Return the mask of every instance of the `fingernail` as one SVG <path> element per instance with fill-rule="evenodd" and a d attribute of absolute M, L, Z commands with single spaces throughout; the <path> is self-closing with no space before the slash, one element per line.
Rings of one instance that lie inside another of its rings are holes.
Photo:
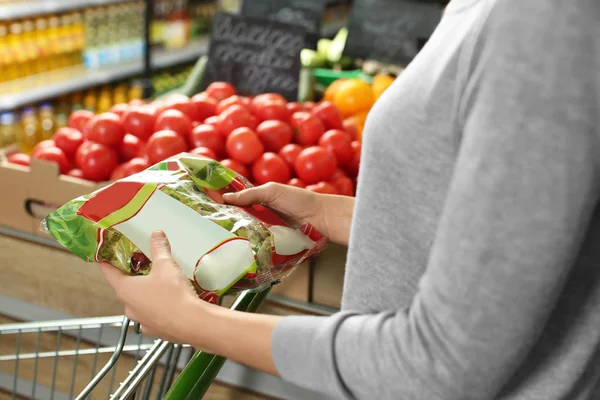
<path fill-rule="evenodd" d="M 153 231 L 151 237 L 154 239 L 162 239 L 166 238 L 165 232 L 158 230 L 157 231 Z"/>
<path fill-rule="evenodd" d="M 238 194 L 234 193 L 225 193 L 224 195 L 223 193 L 223 198 L 229 198 L 229 199 L 233 198 Z"/>

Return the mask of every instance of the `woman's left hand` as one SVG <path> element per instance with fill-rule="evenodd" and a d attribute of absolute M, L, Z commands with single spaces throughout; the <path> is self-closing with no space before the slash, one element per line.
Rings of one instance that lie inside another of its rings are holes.
<path fill-rule="evenodd" d="M 113 287 L 119 300 L 125 307 L 125 313 L 128 318 L 140 324 L 145 334 L 167 340 L 176 343 L 189 343 L 192 339 L 198 343 L 198 331 L 190 338 L 188 321 L 191 314 L 197 317 L 203 313 L 209 314 L 216 307 L 199 299 L 191 283 L 182 273 L 172 257 L 169 243 L 167 238 L 163 232 L 153 232 L 151 239 L 152 271 L 146 276 L 129 276 L 124 274 L 119 270 L 106 263 L 101 264 L 102 271 L 107 282 Z"/>

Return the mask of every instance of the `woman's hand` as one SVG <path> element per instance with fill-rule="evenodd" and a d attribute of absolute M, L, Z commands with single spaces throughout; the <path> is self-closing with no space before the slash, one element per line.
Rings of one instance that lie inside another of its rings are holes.
<path fill-rule="evenodd" d="M 290 218 L 299 223 L 307 223 L 312 225 L 332 242 L 344 245 L 348 244 L 354 202 L 354 198 L 346 196 L 323 195 L 291 186 L 274 183 L 270 183 L 249 189 L 236 193 L 229 193 L 223 196 L 227 203 L 238 206 L 248 206 L 254 204 L 262 204 Z"/>

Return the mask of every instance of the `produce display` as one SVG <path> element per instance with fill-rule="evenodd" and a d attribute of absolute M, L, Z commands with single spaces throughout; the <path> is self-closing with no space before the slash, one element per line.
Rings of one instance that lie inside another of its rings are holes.
<path fill-rule="evenodd" d="M 98 182 L 121 179 L 140 172 L 159 162 L 182 152 L 205 156 L 218 161 L 255 184 L 271 182 L 285 183 L 322 193 L 354 195 L 360 159 L 360 138 L 362 123 L 356 116 L 367 112 L 372 103 L 372 93 L 369 84 L 366 89 L 354 88 L 364 83 L 349 80 L 339 87 L 339 96 L 316 104 L 311 102 L 288 102 L 279 94 L 267 93 L 251 97 L 238 95 L 235 87 L 223 82 L 214 82 L 205 91 L 191 97 L 178 93 L 150 102 L 138 100 L 113 106 L 109 111 L 97 114 L 87 110 L 78 110 L 69 117 L 68 126 L 59 129 L 53 137 L 37 144 L 30 157 L 57 163 L 62 174 Z M 17 153 L 7 157 L 10 162 L 27 165 L 28 156 Z M 351 100 L 353 95 L 362 96 L 368 93 L 368 98 Z"/>
<path fill-rule="evenodd" d="M 185 276 L 191 281 L 202 299 L 213 302 L 223 295 L 243 290 L 261 291 L 282 279 L 296 267 L 325 248 L 327 240 L 310 225 L 290 226 L 278 215 L 263 206 L 237 207 L 224 204 L 222 197 L 224 193 L 239 191 L 252 186 L 245 178 L 214 160 L 184 153 L 170 158 L 125 179 L 120 180 L 91 194 L 74 199 L 49 215 L 43 222 L 44 229 L 66 248 L 86 261 L 106 262 L 131 275 L 147 275 L 151 268 L 150 237 L 153 231 L 161 229 L 168 236 L 173 256 Z M 97 120 L 107 126 L 113 117 Z"/>

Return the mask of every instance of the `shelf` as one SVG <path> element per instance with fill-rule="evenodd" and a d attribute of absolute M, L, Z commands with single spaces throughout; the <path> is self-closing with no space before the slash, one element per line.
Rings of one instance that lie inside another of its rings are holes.
<path fill-rule="evenodd" d="M 141 61 L 95 69 L 87 69 L 81 66 L 67 68 L 16 80 L 0 84 L 0 110 L 10 110 L 51 98 L 67 93 L 109 83 L 117 80 L 127 78 L 143 72 L 143 65 Z M 207 52 L 208 48 L 208 38 L 202 38 L 194 41 L 184 48 L 175 50 L 163 50 L 154 52 L 152 58 L 152 67 L 158 69 L 182 63 L 194 61 Z"/>
<path fill-rule="evenodd" d="M 29 0 L 24 2 L 19 1 L 12 4 L 8 4 L 0 5 L 0 21 L 23 18 L 40 15 L 65 12 L 72 10 L 84 8 L 92 6 L 99 6 L 125 2 L 126 0 Z"/>

